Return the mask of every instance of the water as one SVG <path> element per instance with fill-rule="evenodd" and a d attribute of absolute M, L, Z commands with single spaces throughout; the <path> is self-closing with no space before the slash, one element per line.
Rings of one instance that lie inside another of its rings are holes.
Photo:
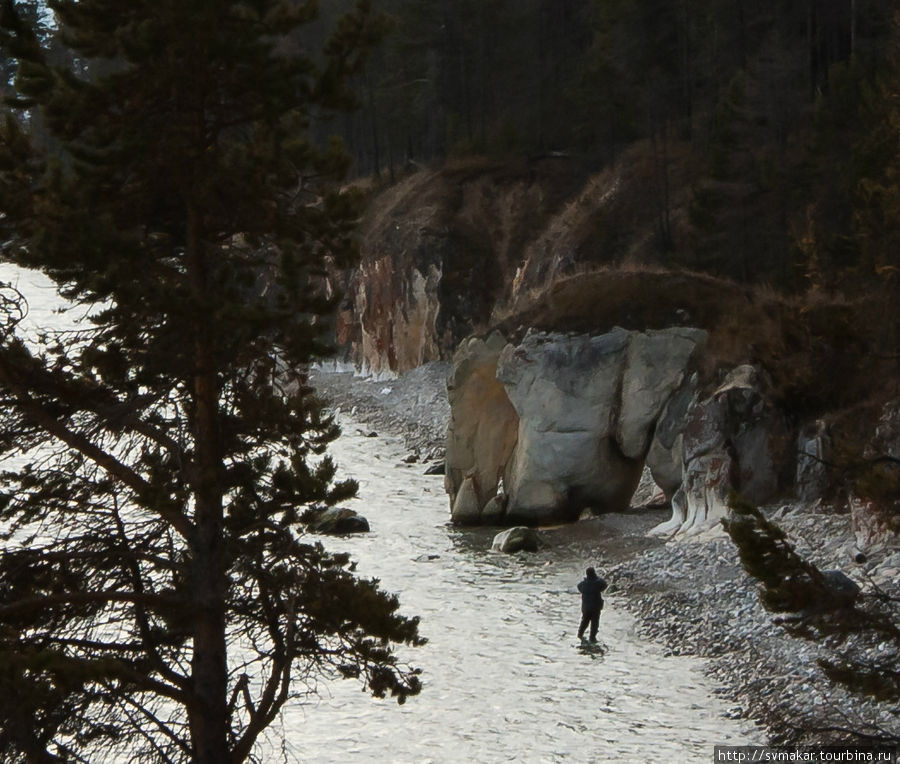
<path fill-rule="evenodd" d="M 724 718 L 725 706 L 715 697 L 698 660 L 664 656 L 662 648 L 639 639 L 633 620 L 611 594 L 602 613 L 598 651 L 581 649 L 576 636 L 581 604 L 575 586 L 587 564 L 598 563 L 600 569 L 622 549 L 623 539 L 580 534 L 573 528 L 553 534 L 554 547 L 536 554 L 511 556 L 490 552 L 491 529 L 456 529 L 447 524 L 449 513 L 441 477 L 424 476 L 422 467 L 401 462 L 406 453 L 398 439 L 364 437 L 350 424 L 332 450 L 335 460 L 360 481 L 360 496 L 352 505 L 370 520 L 371 534 L 327 540 L 328 547 L 351 552 L 361 574 L 380 578 L 383 587 L 400 595 L 405 613 L 421 615 L 421 631 L 430 643 L 402 654 L 423 669 L 424 691 L 403 706 L 360 696 L 358 684 L 347 681 L 318 687 L 322 698 L 286 709 L 282 723 L 289 757 L 318 763 L 355 761 L 398 762 L 711 761 L 713 744 L 749 744 L 761 737 L 749 725 Z"/>
<path fill-rule="evenodd" d="M 84 327 L 82 320 L 90 311 L 72 307 L 64 309 L 65 304 L 58 295 L 55 284 L 47 277 L 39 272 L 22 268 L 9 263 L 0 263 L 0 282 L 10 284 L 21 292 L 28 302 L 28 313 L 19 328 L 27 338 L 34 340 L 41 328 L 51 328 L 62 331 L 75 330 L 80 326 Z"/>
<path fill-rule="evenodd" d="M 275 725 L 263 753 L 266 762 L 401 762 L 710 761 L 713 745 L 759 743 L 761 736 L 746 723 L 725 719 L 725 707 L 716 697 L 697 660 L 664 656 L 662 649 L 637 637 L 633 621 L 612 593 L 602 614 L 598 650 L 583 650 L 575 636 L 580 614 L 576 584 L 588 563 L 602 568 L 635 543 L 616 534 L 616 520 L 560 529 L 553 534 L 554 547 L 533 555 L 510 556 L 489 552 L 493 530 L 449 527 L 447 502 L 440 477 L 425 476 L 421 465 L 404 465 L 405 450 L 396 438 L 365 438 L 349 423 L 331 451 L 344 473 L 360 481 L 360 497 L 351 504 L 371 521 L 371 534 L 324 540 L 329 549 L 351 552 L 361 575 L 380 578 L 383 588 L 399 594 L 405 613 L 421 615 L 421 633 L 430 640 L 427 646 L 402 650 L 404 658 L 423 669 L 424 692 L 402 706 L 363 695 L 356 681 L 321 682 L 305 701 L 293 701 Z M 0 264 L 0 279 L 15 282 L 30 301 L 29 326 L 71 326 L 77 316 L 55 312 L 59 303 L 51 284 L 43 276 Z"/>

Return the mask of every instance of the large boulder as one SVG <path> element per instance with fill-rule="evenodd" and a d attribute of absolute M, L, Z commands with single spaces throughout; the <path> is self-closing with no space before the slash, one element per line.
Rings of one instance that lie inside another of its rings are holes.
<path fill-rule="evenodd" d="M 529 333 L 520 344 L 499 348 L 498 334 L 485 341 L 471 340 L 460 346 L 450 384 L 451 424 L 448 433 L 446 486 L 451 499 L 453 521 L 473 523 L 473 495 L 481 513 L 490 501 L 490 522 L 535 524 L 576 518 L 585 506 L 599 512 L 625 510 L 637 485 L 660 418 L 672 395 L 682 387 L 695 354 L 705 341 L 705 331 L 679 328 L 643 333 L 617 329 L 600 336 Z M 498 507 L 506 508 L 498 518 Z M 465 488 L 465 502 L 459 499 Z"/>
<path fill-rule="evenodd" d="M 616 418 L 616 439 L 625 457 L 632 459 L 644 459 L 665 411 L 673 406 L 677 409 L 681 404 L 675 393 L 691 386 L 684 383 L 691 377 L 685 372 L 696 350 L 705 344 L 706 334 L 702 329 L 676 328 L 663 331 L 629 332 L 621 391 L 619 395 L 620 409 Z"/>
<path fill-rule="evenodd" d="M 511 521 L 533 523 L 558 519 L 575 519 L 581 509 L 590 504 L 599 505 L 599 509 L 615 509 L 627 504 L 637 485 L 642 467 L 640 460 L 630 459 L 614 446 L 615 426 L 629 334 L 622 329 L 598 337 L 531 334 L 519 345 L 505 347 L 497 364 L 497 375 L 519 417 L 518 435 L 506 483 L 509 499 L 506 512 Z"/>

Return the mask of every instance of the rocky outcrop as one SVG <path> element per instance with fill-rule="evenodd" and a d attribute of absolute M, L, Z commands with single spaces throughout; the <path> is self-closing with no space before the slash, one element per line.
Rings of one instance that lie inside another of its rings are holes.
<path fill-rule="evenodd" d="M 764 374 L 753 366 L 743 365 L 733 370 L 711 396 L 693 401 L 686 411 L 682 434 L 683 466 L 681 485 L 672 500 L 673 517 L 653 531 L 658 534 L 691 533 L 703 529 L 728 513 L 727 498 L 731 491 L 739 492 L 752 502 L 763 503 L 773 498 L 780 489 L 779 466 L 783 463 L 788 433 L 782 418 L 771 400 L 770 385 Z"/>
<path fill-rule="evenodd" d="M 831 439 L 826 423 L 822 420 L 817 420 L 801 429 L 797 437 L 797 461 L 795 475 L 795 487 L 797 499 L 810 502 L 826 497 L 830 489 L 832 479 L 829 469 L 832 459 L 832 448 Z"/>
<path fill-rule="evenodd" d="M 663 536 L 701 531 L 728 513 L 728 494 L 734 490 L 758 505 L 771 500 L 781 491 L 783 466 L 790 462 L 790 433 L 772 398 L 770 381 L 760 369 L 746 364 L 732 370 L 710 396 L 700 395 L 698 376 L 691 370 L 707 335 L 697 329 L 674 328 L 640 333 L 618 329 L 599 336 L 530 333 L 518 344 L 505 344 L 498 334 L 465 342 L 458 351 L 449 387 L 451 424 L 448 430 L 446 487 L 451 499 L 451 517 L 456 523 L 519 523 L 530 525 L 575 519 L 585 507 L 597 512 L 627 510 L 645 465 L 672 505 L 673 517 L 653 530 Z"/>
<path fill-rule="evenodd" d="M 501 383 L 496 378 L 497 361 L 506 341 L 496 332 L 485 340 L 474 338 L 462 343 L 454 358 L 453 369 L 447 383 L 450 417 L 447 433 L 445 465 L 445 487 L 451 499 L 452 519 L 459 524 L 478 524 L 483 508 L 497 493 L 516 441 L 518 417 Z"/>
<path fill-rule="evenodd" d="M 684 428 L 688 410 L 698 393 L 698 373 L 685 376 L 678 388 L 666 403 L 656 425 L 654 435 L 646 460 L 646 465 L 654 481 L 663 492 L 667 500 L 671 501 L 682 484 L 684 455 Z"/>
<path fill-rule="evenodd" d="M 564 160 L 539 160 L 507 163 L 471 162 L 465 166 L 419 171 L 371 196 L 361 228 L 362 259 L 353 272 L 332 275 L 331 284 L 345 295 L 336 323 L 337 341 L 344 359 L 361 371 L 383 377 L 399 374 L 430 361 L 448 359 L 462 339 L 488 323 L 499 297 L 509 290 L 524 259 L 528 259 L 530 274 L 536 265 L 524 252 L 561 213 L 565 205 L 585 185 L 585 171 Z M 580 242 L 586 241 L 589 231 L 575 227 Z M 581 217 L 588 215 L 589 208 L 577 207 Z M 553 274 L 565 272 L 565 266 L 557 264 Z M 590 191 L 590 197 L 600 192 L 599 187 Z"/>
<path fill-rule="evenodd" d="M 436 323 L 440 308 L 438 288 L 441 278 L 441 263 L 423 263 L 420 269 L 412 265 L 407 269 L 397 272 L 392 254 L 363 263 L 355 279 L 353 299 L 357 313 L 360 317 L 358 354 L 363 372 L 384 376 L 400 370 L 409 370 L 440 357 L 437 341 Z"/>
<path fill-rule="evenodd" d="M 496 334 L 486 341 L 472 340 L 460 347 L 450 384 L 451 424 L 448 432 L 446 486 L 451 497 L 453 521 L 461 523 L 494 522 L 536 524 L 556 520 L 574 520 L 585 506 L 599 512 L 625 510 L 637 485 L 661 416 L 674 393 L 681 389 L 695 354 L 705 341 L 704 331 L 677 328 L 644 333 L 617 329 L 600 336 L 531 333 L 518 345 L 507 344 L 499 351 L 501 340 Z"/>
<path fill-rule="evenodd" d="M 530 334 L 519 346 L 506 346 L 498 361 L 497 375 L 519 417 L 518 436 L 507 474 L 508 505 L 506 514 L 516 521 L 536 523 L 554 519 L 573 519 L 583 507 L 594 504 L 600 509 L 625 507 L 638 482 L 643 465 L 615 445 L 616 410 L 620 408 L 622 383 L 629 333 L 620 329 L 604 336 L 570 338 L 559 335 Z"/>

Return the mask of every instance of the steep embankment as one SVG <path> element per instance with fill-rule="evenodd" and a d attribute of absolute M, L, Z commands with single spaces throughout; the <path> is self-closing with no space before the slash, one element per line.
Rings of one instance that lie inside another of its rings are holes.
<path fill-rule="evenodd" d="M 346 296 L 337 331 L 347 359 L 372 372 L 402 372 L 431 360 L 448 359 L 462 338 L 518 311 L 557 280 L 571 274 L 626 259 L 644 261 L 652 258 L 652 248 L 645 245 L 654 217 L 640 200 L 640 190 L 649 180 L 640 165 L 626 160 L 595 174 L 567 157 L 547 157 L 506 162 L 470 160 L 435 170 L 422 170 L 372 196 L 362 228 L 363 255 L 360 267 L 343 279 Z"/>

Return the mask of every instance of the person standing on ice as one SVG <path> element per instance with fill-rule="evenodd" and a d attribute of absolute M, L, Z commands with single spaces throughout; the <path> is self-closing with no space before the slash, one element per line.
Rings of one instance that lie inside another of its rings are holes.
<path fill-rule="evenodd" d="M 587 567 L 586 576 L 577 586 L 582 598 L 582 617 L 578 631 L 578 636 L 581 640 L 589 623 L 590 624 L 589 641 L 596 642 L 600 613 L 603 607 L 603 600 L 601 594 L 607 587 L 605 580 L 599 577 L 593 567 Z"/>

